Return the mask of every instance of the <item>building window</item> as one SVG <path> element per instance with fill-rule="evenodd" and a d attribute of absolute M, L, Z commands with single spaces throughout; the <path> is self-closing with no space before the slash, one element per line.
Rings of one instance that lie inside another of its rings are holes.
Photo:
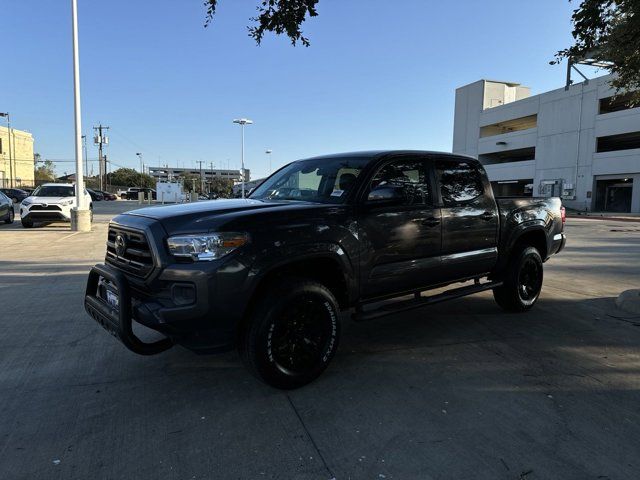
<path fill-rule="evenodd" d="M 638 105 L 630 105 L 629 102 L 631 98 L 631 94 L 622 94 L 624 95 L 613 96 L 605 98 L 600 99 L 599 104 L 599 114 L 604 114 L 619 111 L 627 110 L 633 108 L 640 106 Z"/>
<path fill-rule="evenodd" d="M 531 147 L 527 148 L 503 151 L 487 154 L 479 155 L 479 159 L 483 165 L 489 165 L 494 164 L 527 161 L 535 160 L 535 155 L 536 151 L 535 147 Z"/>
<path fill-rule="evenodd" d="M 481 127 L 480 130 L 480 136 L 481 138 L 519 131 L 531 129 L 537 127 L 537 114 L 525 117 L 505 121 Z"/>
<path fill-rule="evenodd" d="M 624 150 L 636 149 L 640 149 L 640 132 L 633 132 L 629 133 L 599 137 L 597 139 L 597 153 Z"/>

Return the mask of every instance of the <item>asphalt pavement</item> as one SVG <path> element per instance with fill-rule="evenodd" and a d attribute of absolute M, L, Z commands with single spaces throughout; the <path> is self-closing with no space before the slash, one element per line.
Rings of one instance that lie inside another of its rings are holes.
<path fill-rule="evenodd" d="M 546 263 L 544 289 L 536 308 L 526 314 L 506 314 L 485 293 L 365 323 L 353 323 L 345 317 L 341 347 L 332 365 L 320 379 L 303 389 L 287 392 L 272 389 L 249 376 L 234 352 L 213 356 L 199 356 L 178 347 L 154 357 L 140 357 L 126 350 L 88 317 L 81 306 L 88 269 L 103 258 L 108 218 L 135 205 L 131 202 L 97 202 L 96 219 L 92 233 L 72 233 L 67 224 L 27 230 L 19 225 L 0 225 L 0 479 L 434 479 L 627 479 L 640 478 L 640 317 L 616 310 L 614 300 L 621 291 L 640 287 L 640 223 L 570 218 L 567 225 L 568 243 L 566 250 Z"/>

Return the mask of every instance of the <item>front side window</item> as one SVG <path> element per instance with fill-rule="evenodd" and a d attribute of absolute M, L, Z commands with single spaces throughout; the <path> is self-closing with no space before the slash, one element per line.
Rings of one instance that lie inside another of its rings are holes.
<path fill-rule="evenodd" d="M 353 157 L 349 158 L 324 158 L 305 160 L 291 163 L 267 179 L 250 194 L 249 198 L 265 200 L 282 200 L 305 201 L 320 203 L 343 203 L 349 193 L 356 187 L 356 181 L 362 170 L 371 160 L 367 157 Z"/>
<path fill-rule="evenodd" d="M 456 206 L 474 199 L 480 196 L 484 193 L 484 188 L 482 179 L 482 175 L 477 165 L 470 162 L 458 161 L 438 161 L 436 164 L 436 171 L 441 195 L 444 206 Z"/>
<path fill-rule="evenodd" d="M 424 161 L 412 159 L 403 159 L 394 161 L 383 166 L 375 175 L 371 182 L 369 194 L 370 199 L 376 197 L 376 191 L 388 190 L 390 188 L 396 191 L 402 205 L 408 206 L 415 205 L 423 205 L 431 203 L 431 191 L 427 171 L 427 167 Z"/>

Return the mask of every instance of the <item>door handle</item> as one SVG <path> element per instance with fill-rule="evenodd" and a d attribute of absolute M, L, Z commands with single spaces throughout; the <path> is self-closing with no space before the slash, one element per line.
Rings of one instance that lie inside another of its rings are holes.
<path fill-rule="evenodd" d="M 493 220 L 494 216 L 495 215 L 491 212 L 487 211 L 480 216 L 480 218 L 486 221 L 489 221 Z"/>
<path fill-rule="evenodd" d="M 440 224 L 440 219 L 439 219 L 435 217 L 430 217 L 422 221 L 422 224 L 429 227 L 434 227 Z"/>

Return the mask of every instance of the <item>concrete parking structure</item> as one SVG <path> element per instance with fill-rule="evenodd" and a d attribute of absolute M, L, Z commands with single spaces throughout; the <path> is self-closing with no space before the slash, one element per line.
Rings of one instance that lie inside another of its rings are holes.
<path fill-rule="evenodd" d="M 178 347 L 152 358 L 135 356 L 107 335 L 83 312 L 82 303 L 88 268 L 104 256 L 107 222 L 115 213 L 137 206 L 134 202 L 98 202 L 92 233 L 72 233 L 65 224 L 25 230 L 18 223 L 0 226 L 0 426 L 0 479 L 98 478 L 175 479 L 193 478 L 400 479 L 414 478 L 537 479 L 633 478 L 638 475 L 640 444 L 640 318 L 615 309 L 615 296 L 640 284 L 640 223 L 587 219 L 568 219 L 566 250 L 546 264 L 544 292 L 534 310 L 524 314 L 504 314 L 487 293 L 365 323 L 352 323 L 345 316 L 343 340 L 333 365 L 318 381 L 298 391 L 285 393 L 264 386 L 247 374 L 234 353 L 200 357 Z"/>

